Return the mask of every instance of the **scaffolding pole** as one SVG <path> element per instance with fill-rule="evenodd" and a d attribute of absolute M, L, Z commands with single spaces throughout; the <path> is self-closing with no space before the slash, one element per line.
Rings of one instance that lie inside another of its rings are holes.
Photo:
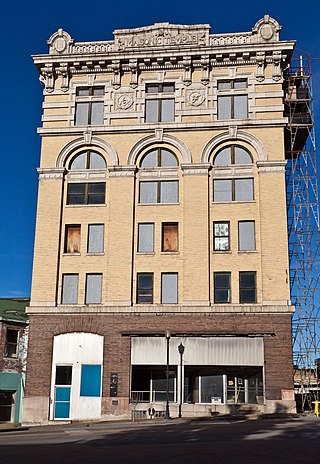
<path fill-rule="evenodd" d="M 285 102 L 285 114 L 288 118 L 288 124 L 285 129 L 285 143 L 287 164 L 286 171 L 287 203 L 290 275 L 291 296 L 292 302 L 295 306 L 295 313 L 292 326 L 294 374 L 295 388 L 298 409 L 303 411 L 312 409 L 312 401 L 319 400 L 320 319 L 319 302 L 319 266 L 320 262 L 319 233 L 319 210 L 313 104 L 312 99 L 312 77 L 310 56 L 304 52 L 298 52 L 297 56 L 293 57 L 290 68 L 286 70 L 284 78 Z"/>

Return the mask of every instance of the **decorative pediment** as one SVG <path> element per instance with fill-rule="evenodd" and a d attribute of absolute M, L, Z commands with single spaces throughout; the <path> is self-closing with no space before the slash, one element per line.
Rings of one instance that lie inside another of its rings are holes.
<path fill-rule="evenodd" d="M 71 46 L 74 42 L 74 41 L 69 34 L 62 29 L 58 29 L 58 31 L 51 35 L 51 36 L 47 42 L 49 46 L 49 53 L 52 54 L 63 54 L 70 53 L 71 51 Z"/>
<path fill-rule="evenodd" d="M 134 49 L 147 47 L 148 48 L 161 47 L 161 48 L 186 46 L 191 47 L 207 46 L 209 43 L 209 35 L 210 25 L 175 25 L 167 23 L 157 23 L 153 25 L 134 29 L 120 30 L 115 30 L 114 33 L 115 45 L 116 49 L 121 50 Z"/>

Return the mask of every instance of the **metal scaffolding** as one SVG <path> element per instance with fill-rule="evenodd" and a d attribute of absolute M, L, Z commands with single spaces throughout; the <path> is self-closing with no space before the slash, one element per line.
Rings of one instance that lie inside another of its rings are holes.
<path fill-rule="evenodd" d="M 296 310 L 293 320 L 293 359 L 295 370 L 294 376 L 297 405 L 300 410 L 311 409 L 313 400 L 319 400 L 320 317 L 319 296 L 320 247 L 319 242 L 319 211 L 314 123 L 314 115 L 312 97 L 312 77 L 310 56 L 304 52 L 299 52 L 297 56 L 292 59 L 290 68 L 286 70 L 284 82 L 285 98 L 285 114 L 288 118 L 288 124 L 285 129 L 285 144 L 287 164 L 286 171 L 287 202 L 291 298 Z"/>

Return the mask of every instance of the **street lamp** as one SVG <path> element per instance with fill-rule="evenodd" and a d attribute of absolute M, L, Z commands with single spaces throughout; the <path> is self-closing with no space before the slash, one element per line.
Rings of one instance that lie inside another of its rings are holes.
<path fill-rule="evenodd" d="M 179 411 L 179 418 L 183 417 L 182 416 L 181 409 L 182 409 L 183 395 L 183 390 L 182 371 L 182 366 L 183 356 L 185 348 L 183 344 L 181 342 L 179 346 L 178 345 L 178 349 L 180 356 L 180 392 Z"/>
<path fill-rule="evenodd" d="M 166 377 L 166 402 L 165 419 L 171 419 L 170 415 L 169 406 L 169 345 L 171 334 L 169 330 L 167 328 L 165 335 L 167 346 L 167 358 Z"/>

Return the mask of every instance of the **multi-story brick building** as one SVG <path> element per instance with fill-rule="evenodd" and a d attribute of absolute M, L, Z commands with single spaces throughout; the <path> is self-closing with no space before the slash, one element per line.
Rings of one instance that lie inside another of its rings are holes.
<path fill-rule="evenodd" d="M 171 416 L 176 416 L 182 401 L 182 415 L 209 414 L 213 410 L 226 412 L 235 407 L 250 404 L 262 411 L 289 410 L 294 409 L 291 346 L 291 320 L 293 309 L 290 303 L 286 216 L 284 131 L 288 120 L 284 117 L 283 73 L 290 60 L 295 41 L 279 40 L 280 25 L 273 18 L 266 16 L 256 23 L 251 32 L 228 34 L 210 34 L 210 25 L 176 25 L 161 23 L 136 29 L 114 31 L 114 40 L 99 42 L 76 42 L 61 28 L 48 39 L 49 54 L 33 56 L 44 86 L 43 124 L 39 131 L 42 141 L 32 292 L 30 307 L 30 341 L 24 417 L 25 421 L 43 421 L 55 419 L 91 419 L 130 416 L 133 409 L 142 413 L 154 408 L 157 414 L 164 411 L 167 398 L 167 347 L 170 363 L 168 389 Z M 185 349 L 181 355 L 177 349 L 181 343 Z"/>
<path fill-rule="evenodd" d="M 21 422 L 22 418 L 22 400 L 24 391 L 25 381 L 27 350 L 28 336 L 28 321 L 25 309 L 29 303 L 29 299 L 23 298 L 9 299 L 1 298 L 0 301 L 0 422 L 12 422 L 17 424 Z"/>

